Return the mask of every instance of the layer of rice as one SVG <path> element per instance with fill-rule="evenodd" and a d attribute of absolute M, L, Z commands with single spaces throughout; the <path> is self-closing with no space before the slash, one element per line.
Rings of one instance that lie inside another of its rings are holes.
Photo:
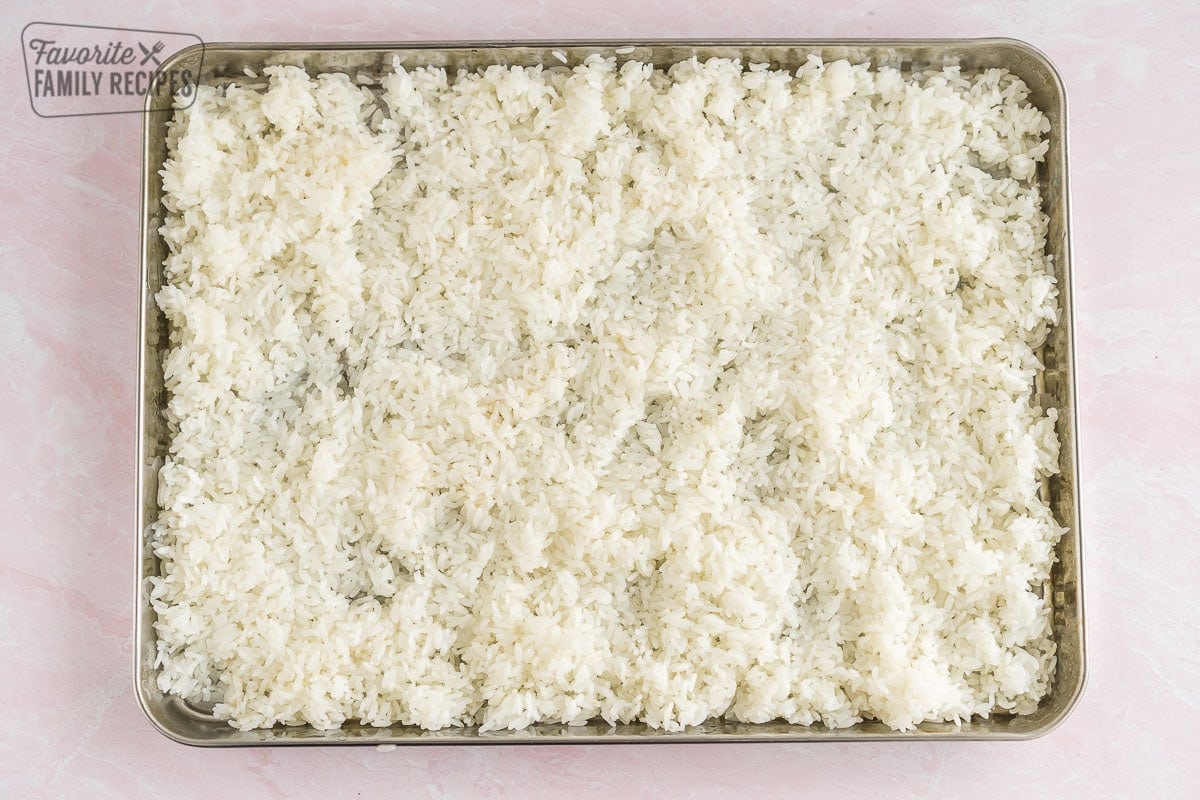
<path fill-rule="evenodd" d="M 163 232 L 171 252 L 158 302 L 170 323 L 171 347 L 164 362 L 172 443 L 159 477 L 161 512 L 152 531 L 163 574 L 152 582 L 163 690 L 208 703 L 239 729 L 305 723 L 519 728 L 535 722 L 636 721 L 672 730 L 713 718 L 843 726 L 871 717 L 897 729 L 1003 711 L 1029 713 L 1046 692 L 1055 661 L 1044 590 L 1060 531 L 1038 488 L 1058 462 L 1054 412 L 1030 403 L 1040 346 L 1057 312 L 1035 172 L 1050 127 L 1017 78 L 999 69 L 968 77 L 953 69 L 918 75 L 815 59 L 792 73 L 716 59 L 662 69 L 595 58 L 574 69 L 396 70 L 384 77 L 382 98 L 345 77 L 271 67 L 264 88 L 207 89 L 172 122 Z"/>

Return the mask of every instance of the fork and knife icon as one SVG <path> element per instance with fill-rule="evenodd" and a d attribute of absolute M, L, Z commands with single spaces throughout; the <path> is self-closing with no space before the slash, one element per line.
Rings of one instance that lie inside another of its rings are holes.
<path fill-rule="evenodd" d="M 159 39 L 151 48 L 140 42 L 139 41 L 138 45 L 142 52 L 143 56 L 138 66 L 145 66 L 149 60 L 153 60 L 155 66 L 159 66 L 161 63 L 157 56 L 163 50 L 165 46 L 163 42 Z"/>

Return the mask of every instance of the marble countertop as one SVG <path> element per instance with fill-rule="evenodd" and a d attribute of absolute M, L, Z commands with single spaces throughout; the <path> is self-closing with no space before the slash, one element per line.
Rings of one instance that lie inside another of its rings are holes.
<path fill-rule="evenodd" d="M 3 180 L 0 185 L 0 457 L 0 710 L 0 797 L 266 797 L 729 797 L 840 796 L 1197 797 L 1200 793 L 1200 442 L 1200 192 L 1200 7 L 1191 2 L 995 2 L 797 3 L 652 0 L 579 3 L 364 0 L 355 12 L 293 11 L 284 4 L 215 0 L 206 3 L 54 0 L 4 5 L 0 113 Z M 1059 66 L 1069 95 L 1090 685 L 1072 717 L 1045 738 L 1023 743 L 627 746 L 200 751 L 174 744 L 155 732 L 136 706 L 130 679 L 134 430 L 140 118 L 136 114 L 46 120 L 31 112 L 19 32 L 32 20 L 192 32 L 207 40 L 346 40 L 588 38 L 699 36 L 1013 36 L 1036 44 Z"/>

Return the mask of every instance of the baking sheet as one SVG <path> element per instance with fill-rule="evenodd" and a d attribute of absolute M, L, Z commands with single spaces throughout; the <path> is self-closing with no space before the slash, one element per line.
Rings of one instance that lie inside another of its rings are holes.
<path fill-rule="evenodd" d="M 1058 644 L 1058 663 L 1051 690 L 1036 712 L 1026 716 L 998 715 L 961 724 L 926 723 L 904 734 L 875 721 L 835 730 L 777 722 L 754 724 L 713 720 L 680 732 L 661 731 L 641 724 L 536 725 L 520 731 L 480 732 L 469 727 L 430 731 L 408 726 L 377 728 L 350 722 L 334 732 L 296 726 L 242 732 L 214 719 L 208 711 L 161 692 L 156 685 L 154 614 L 149 602 L 147 577 L 159 574 L 159 562 L 150 550 L 149 529 L 157 517 L 157 474 L 170 440 L 162 414 L 166 401 L 161 362 L 168 345 L 167 322 L 155 304 L 167 248 L 158 232 L 162 222 L 162 186 L 158 172 L 166 157 L 167 110 L 144 113 L 142 145 L 143 179 L 139 365 L 135 624 L 134 683 L 139 703 L 154 726 L 173 740 L 197 746 L 581 743 L 756 741 L 992 740 L 1033 738 L 1052 729 L 1068 714 L 1082 691 L 1085 678 L 1085 634 L 1082 595 L 1069 209 L 1068 199 L 1066 94 L 1060 78 L 1046 57 L 1025 43 L 1009 39 L 949 39 L 945 40 L 689 40 L 666 41 L 313 44 L 219 43 L 186 48 L 163 62 L 162 70 L 188 70 L 204 85 L 244 79 L 244 72 L 279 63 L 303 66 L 312 74 L 327 72 L 376 75 L 390 69 L 395 57 L 406 67 L 432 66 L 474 69 L 494 64 L 556 67 L 577 65 L 592 53 L 664 66 L 691 58 L 725 57 L 794 70 L 814 54 L 827 61 L 841 59 L 906 69 L 958 65 L 966 72 L 1004 66 L 1029 85 L 1032 101 L 1051 121 L 1050 148 L 1037 173 L 1049 222 L 1048 248 L 1058 284 L 1059 320 L 1042 351 L 1045 369 L 1037 381 L 1035 401 L 1059 409 L 1060 472 L 1044 485 L 1057 519 L 1067 530 L 1059 544 L 1050 587 L 1053 634 Z"/>

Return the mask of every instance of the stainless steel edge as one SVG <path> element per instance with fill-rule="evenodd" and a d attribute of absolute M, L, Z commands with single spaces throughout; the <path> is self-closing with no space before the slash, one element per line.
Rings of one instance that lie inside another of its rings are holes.
<path fill-rule="evenodd" d="M 1015 39 L 1002 39 L 1005 43 L 1037 60 L 1053 80 L 1058 103 L 1057 138 L 1060 144 L 1057 160 L 1061 177 L 1060 198 L 1057 204 L 1062 228 L 1057 270 L 1062 315 L 1057 326 L 1057 335 L 1062 338 L 1063 358 L 1058 368 L 1063 372 L 1063 398 L 1069 411 L 1066 421 L 1070 430 L 1065 432 L 1060 419 L 1059 434 L 1064 446 L 1059 461 L 1069 467 L 1069 529 L 1063 540 L 1072 549 L 1073 587 L 1074 618 L 1072 627 L 1074 655 L 1077 660 L 1076 671 L 1069 686 L 1060 687 L 1056 709 L 1030 738 L 1043 736 L 1061 725 L 1078 704 L 1086 687 L 1088 676 L 1084 587 L 1080 467 L 1079 416 L 1075 337 L 1075 294 L 1069 171 L 1069 143 L 1070 137 L 1068 93 L 1060 72 L 1045 53 L 1026 42 Z"/>
<path fill-rule="evenodd" d="M 140 142 L 141 156 L 141 225 L 137 363 L 138 377 L 135 417 L 137 460 L 135 467 L 135 510 L 134 523 L 135 581 L 134 588 L 133 685 L 137 704 L 151 724 L 166 737 L 186 744 L 201 745 L 204 741 L 180 735 L 163 714 L 166 704 L 160 692 L 157 697 L 152 692 L 154 657 L 146 658 L 147 648 L 153 649 L 153 611 L 150 607 L 146 584 L 152 555 L 147 548 L 147 509 L 149 505 L 145 490 L 149 476 L 146 408 L 149 398 L 147 394 L 151 365 L 146 357 L 149 345 L 147 335 L 151 316 L 158 313 L 149 285 L 152 237 L 157 235 L 157 228 L 151 229 L 150 218 L 151 206 L 159 201 L 159 195 L 152 190 L 155 168 L 151 154 L 153 116 L 164 112 L 153 112 L 154 92 L 147 92 L 143 104 Z M 163 67 L 167 68 L 190 55 L 190 46 L 163 61 Z M 152 365 L 161 381 L 160 365 L 156 362 Z"/>
<path fill-rule="evenodd" d="M 1043 735 L 1062 723 L 1077 702 L 1086 681 L 1086 661 L 1079 495 L 1078 418 L 1076 398 L 1067 142 L 1066 92 L 1060 75 L 1044 53 L 1016 39 L 709 39 L 352 43 L 218 43 L 192 46 L 164 60 L 161 70 L 192 66 L 204 83 L 241 75 L 241 67 L 300 62 L 317 71 L 385 65 L 396 54 L 408 62 L 473 67 L 491 63 L 539 63 L 560 66 L 551 56 L 557 50 L 573 65 L 590 53 L 615 54 L 616 48 L 635 48 L 617 58 L 648 60 L 661 65 L 689 56 L 732 55 L 794 68 L 800 55 L 817 52 L 828 58 L 847 57 L 903 66 L 963 62 L 967 68 L 1005 67 L 1022 77 L 1033 91 L 1033 100 L 1052 119 L 1051 145 L 1041 177 L 1051 229 L 1047 246 L 1053 256 L 1060 293 L 1060 318 L 1045 349 L 1047 399 L 1059 408 L 1060 475 L 1049 483 L 1055 515 L 1067 530 L 1060 545 L 1051 590 L 1054 628 L 1060 654 L 1052 692 L 1035 714 L 975 720 L 963 724 L 929 723 L 903 734 L 874 721 L 839 730 L 774 723 L 755 725 L 716 720 L 681 733 L 660 732 L 641 725 L 534 726 L 528 730 L 482 733 L 468 728 L 431 732 L 408 727 L 375 728 L 354 724 L 323 733 L 306 726 L 241 732 L 162 692 L 156 686 L 154 631 L 146 581 L 159 567 L 148 547 L 146 530 L 156 514 L 157 467 L 164 444 L 160 415 L 164 393 L 160 363 L 165 327 L 152 298 L 159 284 L 164 246 L 157 232 L 162 190 L 157 172 L 165 155 L 165 128 L 168 112 L 152 110 L 148 96 L 142 131 L 142 187 L 138 366 L 136 555 L 134 684 L 137 702 L 154 727 L 173 741 L 195 746 L 456 744 L 671 743 L 755 741 L 871 741 L 1022 740 Z"/>

